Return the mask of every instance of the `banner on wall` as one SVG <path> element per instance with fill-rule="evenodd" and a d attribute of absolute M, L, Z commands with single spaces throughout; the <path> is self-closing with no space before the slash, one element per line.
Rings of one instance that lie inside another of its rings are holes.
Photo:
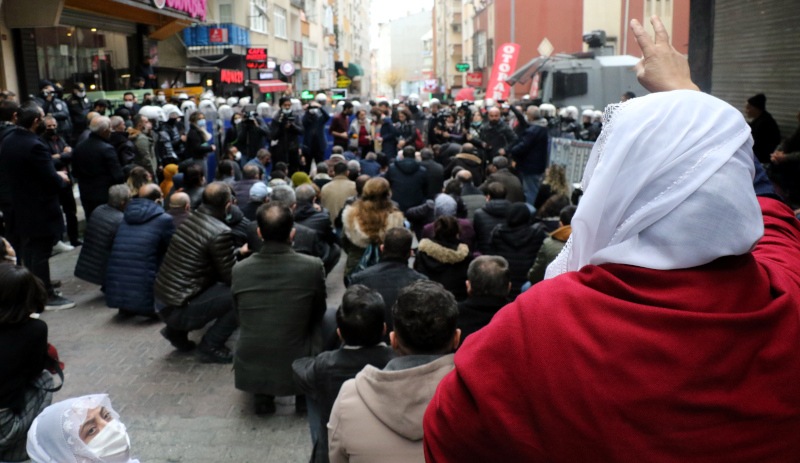
<path fill-rule="evenodd" d="M 507 100 L 509 96 L 511 86 L 504 81 L 515 72 L 519 55 L 520 45 L 513 43 L 501 44 L 496 53 L 492 72 L 486 92 L 486 99 L 490 98 L 494 100 Z"/>

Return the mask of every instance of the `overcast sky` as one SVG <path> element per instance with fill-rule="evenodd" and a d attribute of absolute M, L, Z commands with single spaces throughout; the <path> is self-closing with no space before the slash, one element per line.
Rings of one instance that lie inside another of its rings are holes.
<path fill-rule="evenodd" d="M 374 48 L 377 41 L 377 25 L 383 22 L 402 17 L 425 10 L 432 10 L 433 6 L 433 0 L 372 0 L 371 21 L 370 33 L 372 42 L 371 47 Z"/>

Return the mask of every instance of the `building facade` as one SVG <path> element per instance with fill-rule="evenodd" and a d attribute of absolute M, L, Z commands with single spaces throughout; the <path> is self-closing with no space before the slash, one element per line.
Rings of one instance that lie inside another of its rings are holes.
<path fill-rule="evenodd" d="M 380 53 L 376 56 L 377 74 L 379 82 L 376 94 L 394 98 L 421 93 L 424 80 L 428 77 L 424 63 L 425 59 L 430 57 L 424 48 L 424 41 L 417 39 L 425 36 L 431 29 L 431 10 L 425 10 L 378 25 L 378 49 Z"/>
<path fill-rule="evenodd" d="M 434 0 L 433 16 L 433 64 L 435 73 L 440 82 L 440 95 L 455 95 L 464 85 L 465 76 L 461 73 L 456 71 L 456 63 L 463 63 L 463 36 L 462 31 L 463 5 L 462 0 Z"/>
<path fill-rule="evenodd" d="M 159 66 L 162 53 L 166 62 L 173 61 L 169 56 L 172 48 L 166 43 L 188 26 L 206 19 L 207 9 L 205 0 L 154 2 L 150 0 L 5 0 L 0 3 L 0 31 L 3 69 L 0 73 L 0 86 L 19 94 L 21 100 L 38 92 L 39 82 L 44 78 L 60 84 L 69 91 L 76 82 L 84 82 L 89 91 L 117 91 L 131 88 L 140 71 L 143 56 L 151 56 L 154 66 Z M 163 73 L 159 73 L 157 85 L 169 84 L 182 69 L 165 69 Z"/>

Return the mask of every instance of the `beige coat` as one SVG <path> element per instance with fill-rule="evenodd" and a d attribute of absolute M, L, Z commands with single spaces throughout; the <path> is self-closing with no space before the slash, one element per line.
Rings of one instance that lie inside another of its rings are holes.
<path fill-rule="evenodd" d="M 335 221 L 348 198 L 357 195 L 355 183 L 347 178 L 344 174 L 336 177 L 322 187 L 320 195 L 320 202 L 322 206 L 329 211 L 332 223 Z"/>
<path fill-rule="evenodd" d="M 423 445 L 423 415 L 441 379 L 454 368 L 453 355 L 449 354 L 422 365 L 404 369 L 392 369 L 412 357 L 402 357 L 392 360 L 383 371 L 368 365 L 355 378 L 344 383 L 333 407 L 328 427 L 329 437 L 329 455 L 331 463 L 352 462 L 374 462 L 389 463 L 424 462 Z"/>

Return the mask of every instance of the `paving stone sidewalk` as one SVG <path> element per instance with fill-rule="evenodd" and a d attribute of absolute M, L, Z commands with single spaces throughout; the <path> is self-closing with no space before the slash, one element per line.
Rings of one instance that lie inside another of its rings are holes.
<path fill-rule="evenodd" d="M 138 317 L 124 317 L 105 307 L 103 297 L 98 287 L 74 278 L 72 274 L 80 247 L 73 251 L 51 258 L 52 278 L 62 280 L 62 294 L 78 303 L 76 308 L 57 312 L 45 312 L 41 317 L 49 325 L 49 340 L 58 350 L 65 366 L 65 386 L 54 396 L 54 401 L 91 393 L 108 393 L 115 408 L 128 428 L 134 455 L 143 462 L 305 462 L 310 458 L 311 443 L 306 418 L 294 413 L 294 398 L 279 398 L 277 415 L 261 418 L 253 413 L 252 396 L 235 389 L 231 365 L 200 364 L 191 354 L 179 354 L 158 334 L 163 324 Z M 338 307 L 344 289 L 341 283 L 343 262 L 328 276 L 328 307 Z M 194 332 L 189 337 L 198 341 L 201 334 Z"/>

